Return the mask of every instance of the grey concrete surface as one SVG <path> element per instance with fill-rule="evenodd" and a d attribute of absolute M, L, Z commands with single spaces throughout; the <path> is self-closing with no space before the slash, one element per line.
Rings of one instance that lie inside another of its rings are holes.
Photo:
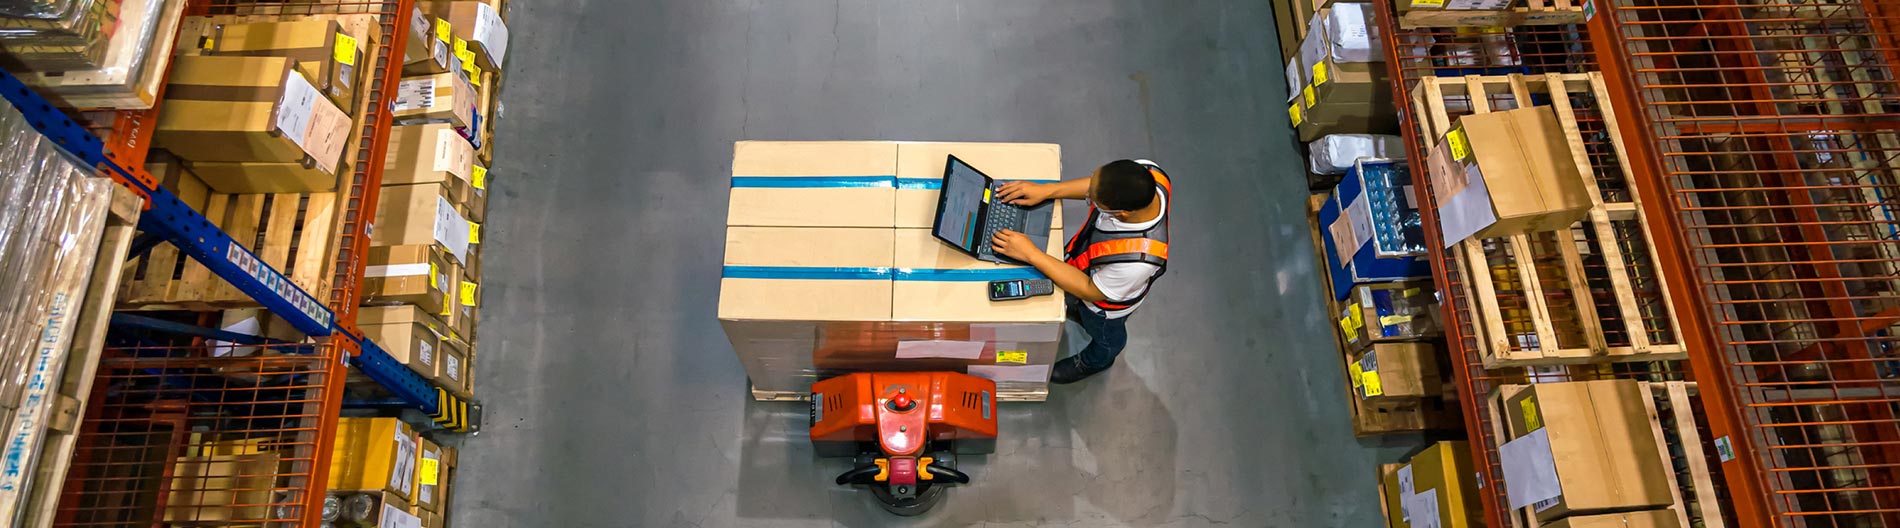
<path fill-rule="evenodd" d="M 1378 526 L 1374 462 L 1394 460 L 1409 445 L 1377 445 L 1352 438 L 1304 221 L 1301 160 L 1285 123 L 1285 89 L 1268 2 L 1208 0 L 563 0 L 515 2 L 488 231 L 477 391 L 487 410 L 486 432 L 466 440 L 451 519 L 461 527 L 735 526 Z M 715 319 L 731 143 L 743 139 L 877 139 L 1056 142 L 1062 145 L 1065 177 L 1077 177 L 1113 158 L 1146 157 L 1162 163 L 1177 181 L 1171 271 L 1130 324 L 1131 344 L 1121 363 L 1099 379 L 1056 389 L 1047 403 L 1004 405 L 998 454 L 964 462 L 976 480 L 926 517 L 896 520 L 859 492 L 829 485 L 845 462 L 813 459 L 802 404 L 750 402 L 744 373 Z"/>

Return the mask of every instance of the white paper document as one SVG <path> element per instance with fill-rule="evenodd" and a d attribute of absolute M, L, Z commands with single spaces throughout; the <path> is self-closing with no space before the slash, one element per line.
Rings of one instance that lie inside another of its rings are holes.
<path fill-rule="evenodd" d="M 1506 443 L 1500 447 L 1500 457 L 1506 485 L 1510 508 L 1515 510 L 1532 504 L 1561 496 L 1562 492 L 1556 471 L 1546 427 Z"/>
<path fill-rule="evenodd" d="M 934 358 L 941 358 L 974 360 L 981 356 L 984 346 L 984 342 L 976 341 L 927 340 L 923 341 L 900 341 L 897 346 L 895 357 L 899 359 Z"/>
<path fill-rule="evenodd" d="M 1402 499 L 1402 504 L 1408 513 L 1408 525 L 1412 528 L 1441 528 L 1437 493 L 1437 489 L 1430 489 L 1423 492 L 1407 496 Z"/>

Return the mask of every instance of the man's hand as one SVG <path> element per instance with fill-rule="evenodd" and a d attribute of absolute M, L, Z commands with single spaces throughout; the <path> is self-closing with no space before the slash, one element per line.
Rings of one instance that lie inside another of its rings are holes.
<path fill-rule="evenodd" d="M 1010 230 L 999 230 L 992 236 L 992 248 L 994 253 L 1025 262 L 1031 262 L 1032 257 L 1042 253 L 1043 249 L 1036 246 L 1030 238 L 1022 233 Z"/>
<path fill-rule="evenodd" d="M 1027 207 L 1036 205 L 1055 197 L 1056 191 L 1054 185 L 1041 183 L 1022 181 L 1005 182 L 999 189 L 999 200 L 1014 205 Z"/>

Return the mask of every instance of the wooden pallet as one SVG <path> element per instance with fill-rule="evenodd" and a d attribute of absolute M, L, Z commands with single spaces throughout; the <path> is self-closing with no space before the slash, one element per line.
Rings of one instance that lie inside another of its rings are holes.
<path fill-rule="evenodd" d="M 40 448 L 27 496 L 21 505 L 26 519 L 22 526 L 42 528 L 51 524 L 76 444 L 79 418 L 83 416 L 104 346 L 105 333 L 114 304 L 115 297 L 143 203 L 142 199 L 125 187 L 115 187 L 108 215 L 85 293 L 81 298 L 65 365 L 54 393 L 51 418 L 39 444 Z"/>
<path fill-rule="evenodd" d="M 1697 389 L 1696 382 L 1644 382 L 1650 396 L 1644 402 L 1663 467 L 1672 469 L 1665 475 L 1675 502 L 1667 510 L 1674 513 L 1682 527 L 1726 528 L 1722 507 L 1714 487 L 1715 477 L 1709 466 L 1693 410 Z M 1526 389 L 1529 385 L 1500 385 L 1492 394 L 1487 408 L 1494 437 L 1501 443 L 1507 438 L 1500 410 L 1509 399 Z M 1509 520 L 1512 528 L 1538 528 L 1543 526 L 1529 506 L 1512 513 Z M 1671 454 L 1670 445 L 1681 446 L 1683 463 L 1679 465 Z M 1667 407 L 1671 424 L 1664 425 L 1659 409 Z M 1683 482 L 1689 482 L 1690 495 L 1683 495 Z M 1691 518 L 1699 519 L 1701 523 L 1691 524 Z"/>
<path fill-rule="evenodd" d="M 1526 0 L 1527 6 L 1496 10 L 1467 10 L 1411 9 L 1398 14 L 1400 28 L 1407 29 L 1430 27 L 1482 27 L 1581 24 L 1586 22 L 1587 14 L 1582 2 L 1574 2 L 1570 0 Z"/>
<path fill-rule="evenodd" d="M 1568 134 L 1571 152 L 1593 203 L 1586 220 L 1564 231 L 1460 242 L 1451 250 L 1458 262 L 1484 366 L 1490 368 L 1517 366 L 1682 359 L 1686 356 L 1679 341 L 1676 311 L 1667 294 L 1669 281 L 1655 269 L 1656 253 L 1641 206 L 1643 198 L 1628 177 L 1631 169 L 1600 73 L 1468 77 L 1456 78 L 1424 77 L 1412 93 L 1414 109 L 1426 128 L 1421 135 L 1426 151 L 1453 127 L 1450 108 L 1485 114 L 1496 101 L 1513 101 L 1516 107 L 1534 106 L 1533 97 L 1546 97 Z M 1571 96 L 1593 97 L 1620 168 L 1627 199 L 1606 195 L 1594 175 Z M 1628 343 L 1611 344 L 1595 301 L 1600 294 L 1612 299 L 1617 327 Z M 1593 282 L 1584 265 L 1586 255 L 1601 258 L 1607 278 Z M 1540 267 L 1533 244 L 1555 246 L 1560 256 Z M 1661 303 L 1639 303 L 1637 289 L 1639 276 L 1653 285 L 1647 288 Z M 1522 306 L 1504 305 L 1500 290 L 1521 290 Z M 1553 302 L 1550 293 L 1571 300 L 1568 306 Z M 1626 247 L 1619 241 L 1640 239 L 1641 243 Z"/>
<path fill-rule="evenodd" d="M 338 170 L 340 183 L 336 192 L 297 194 L 230 194 L 213 192 L 190 173 L 159 168 L 161 160 L 147 167 L 175 195 L 307 292 L 320 298 L 327 298 L 338 248 L 335 244 L 345 221 L 339 207 L 349 202 L 348 176 L 354 171 L 364 124 L 362 119 L 372 101 L 370 89 L 357 90 L 355 120 Z M 118 304 L 126 309 L 207 311 L 260 306 L 254 300 L 168 244 L 161 244 L 127 264 Z M 284 21 L 309 18 L 335 20 L 358 35 L 367 35 L 364 64 L 377 64 L 381 31 L 375 15 L 313 15 L 309 16 L 192 17 L 181 30 L 181 38 L 200 33 L 215 23 Z M 360 69 L 356 86 L 367 86 L 373 68 Z"/>
<path fill-rule="evenodd" d="M 1456 406 L 1447 402 L 1442 398 L 1425 398 L 1413 404 L 1372 403 L 1360 398 L 1355 387 L 1357 383 L 1350 374 L 1353 361 L 1347 341 L 1338 329 L 1329 325 L 1334 343 L 1334 352 L 1339 356 L 1342 383 L 1355 435 L 1361 437 L 1407 432 L 1436 431 L 1463 431 L 1461 415 Z M 1309 196 L 1307 214 L 1310 236 L 1316 258 L 1315 274 L 1319 275 L 1323 301 L 1322 306 L 1331 321 L 1340 313 L 1341 307 L 1332 297 L 1330 279 L 1326 273 L 1326 257 L 1317 218 L 1318 211 L 1326 199 L 1325 193 Z"/>

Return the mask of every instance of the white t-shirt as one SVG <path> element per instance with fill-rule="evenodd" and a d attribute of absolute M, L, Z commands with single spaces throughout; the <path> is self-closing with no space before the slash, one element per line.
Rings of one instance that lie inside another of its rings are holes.
<path fill-rule="evenodd" d="M 1091 281 L 1111 302 L 1132 298 L 1142 293 L 1149 285 L 1150 279 L 1161 270 L 1160 266 L 1144 262 L 1127 262 L 1098 266 L 1090 275 Z M 1128 223 L 1120 221 L 1109 215 L 1102 215 L 1095 223 L 1095 229 L 1106 231 L 1142 231 L 1153 227 L 1166 217 L 1168 205 L 1166 194 L 1157 186 L 1157 196 L 1161 203 L 1161 212 L 1154 220 L 1138 223 Z M 1105 311 L 1092 303 L 1085 304 L 1089 309 L 1097 313 L 1105 313 L 1107 317 L 1113 319 L 1125 317 L 1140 307 L 1145 300 L 1123 310 Z"/>

